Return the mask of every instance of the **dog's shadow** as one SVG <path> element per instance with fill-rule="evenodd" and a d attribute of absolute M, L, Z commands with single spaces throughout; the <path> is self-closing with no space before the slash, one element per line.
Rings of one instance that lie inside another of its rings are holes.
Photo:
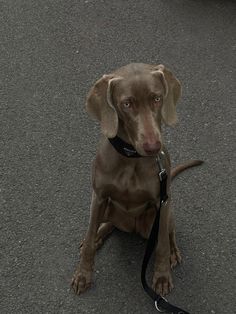
<path fill-rule="evenodd" d="M 109 237 L 105 241 L 102 247 L 99 249 L 96 261 L 100 264 L 96 268 L 97 272 L 101 271 L 104 272 L 105 276 L 109 276 L 110 278 L 114 276 L 114 280 L 118 279 L 121 281 L 124 277 L 125 281 L 137 283 L 140 281 L 140 277 L 142 264 L 143 259 L 146 248 L 147 241 L 138 235 L 134 233 L 128 233 L 115 229 Z M 148 267 L 147 278 L 151 279 L 151 271 L 149 271 L 153 269 L 153 255 Z M 101 262 L 105 258 L 107 262 Z"/>

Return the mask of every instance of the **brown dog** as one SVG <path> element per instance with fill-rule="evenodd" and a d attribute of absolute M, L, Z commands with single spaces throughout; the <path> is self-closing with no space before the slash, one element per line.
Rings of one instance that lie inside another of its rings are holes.
<path fill-rule="evenodd" d="M 75 292 L 79 294 L 85 291 L 91 284 L 96 249 L 102 244 L 104 238 L 116 227 L 122 231 L 139 233 L 143 238 L 148 238 L 155 217 L 155 204 L 159 205 L 159 182 L 156 167 L 156 156 L 160 150 L 165 152 L 165 157 L 164 165 L 168 173 L 168 185 L 167 189 L 170 200 L 170 178 L 174 176 L 180 171 L 194 165 L 200 164 L 200 161 L 194 161 L 178 167 L 170 174 L 170 160 L 162 139 L 161 126 L 162 121 L 168 125 L 174 125 L 176 121 L 176 104 L 181 94 L 181 85 L 171 72 L 162 65 L 130 64 L 119 69 L 112 74 L 106 75 L 96 82 L 89 93 L 86 106 L 89 113 L 100 122 L 103 135 L 93 166 L 93 190 L 90 221 L 88 231 L 81 247 L 80 262 L 72 280 L 72 286 Z M 181 261 L 180 253 L 176 243 L 174 222 L 170 207 L 170 201 L 168 201 L 161 212 L 158 246 L 157 245 L 153 281 L 153 290 L 162 295 L 167 294 L 173 287 L 171 275 L 171 268 Z M 134 146 L 136 150 L 144 158 L 128 158 L 118 153 L 107 139 L 117 136 Z"/>

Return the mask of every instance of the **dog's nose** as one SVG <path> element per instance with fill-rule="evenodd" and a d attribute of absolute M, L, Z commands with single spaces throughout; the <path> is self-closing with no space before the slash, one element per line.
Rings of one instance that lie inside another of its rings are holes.
<path fill-rule="evenodd" d="M 158 153 L 161 148 L 161 143 L 160 141 L 156 141 L 154 142 L 147 142 L 143 143 L 143 147 L 144 151 L 148 154 L 154 154 Z"/>

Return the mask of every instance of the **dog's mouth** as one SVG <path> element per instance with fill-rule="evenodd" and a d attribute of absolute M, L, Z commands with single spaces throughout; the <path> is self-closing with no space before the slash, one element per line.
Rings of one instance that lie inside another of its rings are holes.
<path fill-rule="evenodd" d="M 161 142 L 159 146 L 154 149 L 144 149 L 142 145 L 139 146 L 139 145 L 136 146 L 136 150 L 141 156 L 148 157 L 153 157 L 157 156 L 162 149 L 162 145 Z"/>
<path fill-rule="evenodd" d="M 162 147 L 162 143 L 159 141 L 154 142 L 156 143 L 146 143 L 138 144 L 136 145 L 136 149 L 140 155 L 145 156 L 156 156 L 161 151 Z"/>
<path fill-rule="evenodd" d="M 151 151 L 145 151 L 146 156 L 155 156 L 160 152 L 160 148 L 159 150 Z"/>

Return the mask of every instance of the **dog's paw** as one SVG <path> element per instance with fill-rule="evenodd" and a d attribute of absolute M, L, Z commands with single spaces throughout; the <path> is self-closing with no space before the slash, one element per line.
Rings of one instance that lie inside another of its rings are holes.
<path fill-rule="evenodd" d="M 92 271 L 82 270 L 78 269 L 75 273 L 73 277 L 71 282 L 71 286 L 75 293 L 79 295 L 80 294 L 84 292 L 91 287 L 92 281 Z"/>
<path fill-rule="evenodd" d="M 178 263 L 180 264 L 182 260 L 181 255 L 181 254 L 178 248 L 176 248 L 178 247 L 174 248 L 171 250 L 170 259 L 170 264 L 172 270 Z"/>
<path fill-rule="evenodd" d="M 174 287 L 173 284 L 171 275 L 170 271 L 158 271 L 158 270 L 154 272 L 153 280 L 153 284 L 152 287 L 154 291 L 162 296 L 164 296 L 168 294 L 173 288 Z"/>

